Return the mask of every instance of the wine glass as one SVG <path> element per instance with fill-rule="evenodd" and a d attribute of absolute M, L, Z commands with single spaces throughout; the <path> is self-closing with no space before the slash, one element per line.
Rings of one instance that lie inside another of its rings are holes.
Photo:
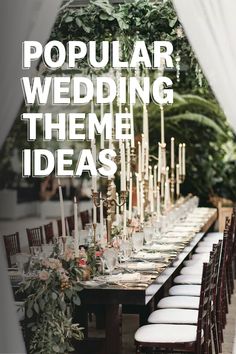
<path fill-rule="evenodd" d="M 149 226 L 144 226 L 143 229 L 144 233 L 144 237 L 146 244 L 150 244 L 152 240 L 153 236 L 153 227 Z"/>
<path fill-rule="evenodd" d="M 103 254 L 103 257 L 109 273 L 111 275 L 113 271 L 114 270 L 117 263 L 118 256 L 117 252 L 113 249 L 111 248 L 109 248 L 105 250 Z"/>
<path fill-rule="evenodd" d="M 130 240 L 129 239 L 127 240 L 123 240 L 121 243 L 121 249 L 123 257 L 123 259 L 126 263 L 128 261 L 132 253 L 132 244 Z"/>
<path fill-rule="evenodd" d="M 132 236 L 132 242 L 134 251 L 137 252 L 141 250 L 143 246 L 144 238 L 144 233 L 142 232 L 135 232 Z"/>

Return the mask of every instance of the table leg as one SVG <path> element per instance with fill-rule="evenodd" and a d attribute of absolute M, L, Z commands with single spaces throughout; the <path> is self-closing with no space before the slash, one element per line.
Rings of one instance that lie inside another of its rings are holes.
<path fill-rule="evenodd" d="M 105 349 L 105 353 L 103 354 L 121 354 L 122 348 L 122 305 L 116 304 L 107 304 L 105 309 L 106 313 L 105 312 L 106 320 L 106 328 Z"/>

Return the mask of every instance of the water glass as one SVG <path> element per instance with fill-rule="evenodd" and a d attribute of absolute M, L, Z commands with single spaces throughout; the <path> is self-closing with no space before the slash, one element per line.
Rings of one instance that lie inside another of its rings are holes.
<path fill-rule="evenodd" d="M 112 274 L 113 269 L 114 270 L 117 263 L 118 255 L 115 249 L 111 248 L 109 248 L 104 251 L 103 256 L 105 263 L 110 274 Z"/>
<path fill-rule="evenodd" d="M 146 243 L 149 244 L 151 243 L 153 236 L 153 227 L 149 226 L 144 226 L 143 228 L 144 234 L 144 238 Z"/>
<path fill-rule="evenodd" d="M 144 237 L 144 233 L 142 232 L 135 232 L 132 236 L 132 243 L 134 251 L 136 252 L 140 251 L 143 247 Z"/>

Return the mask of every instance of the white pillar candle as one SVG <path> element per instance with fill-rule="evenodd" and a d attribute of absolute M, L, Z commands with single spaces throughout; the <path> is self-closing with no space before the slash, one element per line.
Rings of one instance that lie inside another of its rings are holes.
<path fill-rule="evenodd" d="M 139 217 L 140 215 L 140 190 L 139 183 L 140 181 L 139 174 L 136 173 L 136 187 L 137 203 L 137 213 Z"/>
<path fill-rule="evenodd" d="M 175 161 L 174 150 L 174 142 L 175 140 L 173 136 L 171 139 L 171 169 L 174 169 L 175 165 Z"/>
<path fill-rule="evenodd" d="M 120 176 L 121 180 L 121 191 L 125 191 L 126 189 L 126 177 L 125 160 L 125 155 L 124 142 L 122 142 L 121 149 L 121 178 Z"/>
<path fill-rule="evenodd" d="M 162 105 L 160 105 L 161 117 L 161 143 L 164 144 L 165 142 L 164 126 L 164 110 Z"/>
<path fill-rule="evenodd" d="M 185 143 L 183 143 L 182 148 L 182 175 L 185 176 L 186 174 L 186 147 Z"/>
<path fill-rule="evenodd" d="M 182 175 L 182 144 L 179 144 L 179 159 L 178 163 L 179 167 L 179 175 Z"/>
<path fill-rule="evenodd" d="M 132 193 L 133 195 L 132 190 L 132 173 L 130 173 L 129 188 L 129 213 L 128 217 L 131 221 L 132 217 Z"/>
<path fill-rule="evenodd" d="M 100 145 L 101 149 L 104 149 L 104 129 L 101 134 L 101 138 Z M 104 115 L 104 105 L 105 104 L 101 103 L 100 110 L 100 119 L 102 119 Z"/>
<path fill-rule="evenodd" d="M 134 119 L 133 108 L 133 104 L 130 104 L 130 109 L 131 119 L 130 123 L 131 129 L 131 148 L 134 148 L 135 147 L 134 138 Z"/>
<path fill-rule="evenodd" d="M 64 209 L 64 204 L 62 190 L 60 179 L 58 178 L 59 195 L 60 205 L 61 216 L 62 230 L 62 235 L 58 235 L 61 236 L 66 236 L 65 218 Z"/>
<path fill-rule="evenodd" d="M 78 219 L 77 202 L 76 197 L 74 197 L 74 247 L 75 257 L 78 257 L 79 249 L 79 242 L 78 225 Z"/>

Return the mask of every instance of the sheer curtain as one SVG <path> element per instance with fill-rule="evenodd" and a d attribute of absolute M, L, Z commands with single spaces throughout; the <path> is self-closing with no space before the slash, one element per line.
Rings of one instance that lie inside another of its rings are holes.
<path fill-rule="evenodd" d="M 56 17 L 60 4 L 61 0 L 2 0 L 0 3 L 0 41 L 1 45 L 0 64 L 0 69 L 1 73 L 0 80 L 0 149 L 16 117 L 23 99 L 20 82 L 19 78 L 23 75 L 21 59 L 21 43 L 25 40 L 37 40 L 43 43 L 47 40 Z M 3 240 L 0 238 L 0 282 L 1 286 L 0 295 L 0 353 L 14 353 L 18 354 L 25 353 L 25 349 L 21 332 L 19 327 L 16 310 L 13 299 L 10 283 L 8 277 L 4 251 Z M 31 73 L 27 72 L 27 75 L 33 74 L 33 68 Z"/>
<path fill-rule="evenodd" d="M 188 39 L 194 50 L 203 71 L 207 79 L 213 90 L 218 101 L 225 113 L 232 127 L 236 132 L 236 105 L 235 101 L 236 89 L 236 71 L 235 67 L 236 61 L 236 22 L 235 18 L 236 10 L 236 0 L 173 0 L 178 16 L 183 26 Z"/>

